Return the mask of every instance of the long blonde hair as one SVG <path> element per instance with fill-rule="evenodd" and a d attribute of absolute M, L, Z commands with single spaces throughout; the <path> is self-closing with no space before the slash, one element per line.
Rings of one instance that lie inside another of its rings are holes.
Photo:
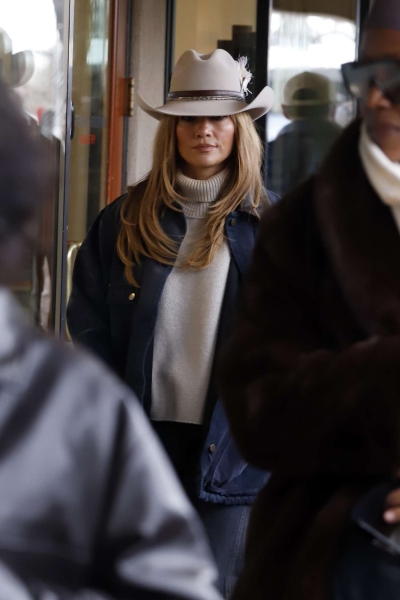
<path fill-rule="evenodd" d="M 118 255 L 124 264 L 126 280 L 133 285 L 138 285 L 133 273 L 133 267 L 139 264 L 141 257 L 149 257 L 164 264 L 174 264 L 177 256 L 179 245 L 163 231 L 160 222 L 160 217 L 165 206 L 177 211 L 181 210 L 176 204 L 185 199 L 175 190 L 180 159 L 177 147 L 176 128 L 179 117 L 171 116 L 164 116 L 159 125 L 154 142 L 153 155 L 153 166 L 146 180 L 128 188 L 127 196 L 122 205 L 120 214 L 121 224 L 117 242 Z M 258 215 L 257 208 L 268 201 L 262 182 L 261 173 L 263 154 L 261 142 L 250 116 L 246 112 L 231 116 L 235 129 L 235 139 L 234 148 L 228 160 L 229 173 L 216 200 L 209 209 L 203 235 L 183 266 L 199 269 L 207 267 L 212 261 L 223 240 L 226 217 L 240 205 L 245 197 L 249 195 L 251 206 Z"/>

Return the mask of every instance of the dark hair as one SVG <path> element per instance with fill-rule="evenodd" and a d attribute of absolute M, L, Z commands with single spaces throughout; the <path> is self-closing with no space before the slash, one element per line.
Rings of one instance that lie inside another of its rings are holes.
<path fill-rule="evenodd" d="M 16 234 L 26 222 L 35 216 L 41 195 L 41 178 L 42 174 L 41 155 L 39 144 L 35 140 L 28 122 L 28 116 L 23 114 L 20 100 L 16 95 L 5 83 L 0 80 L 0 240 L 4 239 L 9 234 Z"/>

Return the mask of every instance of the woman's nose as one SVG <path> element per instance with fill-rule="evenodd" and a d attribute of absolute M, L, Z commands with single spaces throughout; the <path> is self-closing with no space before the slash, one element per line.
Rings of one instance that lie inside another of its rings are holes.
<path fill-rule="evenodd" d="M 208 118 L 202 117 L 198 119 L 196 134 L 199 137 L 203 137 L 209 135 L 210 135 L 210 126 L 211 124 Z"/>
<path fill-rule="evenodd" d="M 389 99 L 387 99 L 383 92 L 375 85 L 372 85 L 369 91 L 369 93 L 366 101 L 366 105 L 369 109 L 388 108 L 392 105 Z"/>

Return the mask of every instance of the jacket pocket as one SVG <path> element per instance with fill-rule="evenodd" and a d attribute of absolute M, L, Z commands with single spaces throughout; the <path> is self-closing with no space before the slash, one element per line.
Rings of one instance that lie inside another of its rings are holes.
<path fill-rule="evenodd" d="M 236 494 L 240 495 L 245 494 L 252 495 L 257 494 L 264 481 L 264 474 L 250 466 L 242 457 L 231 435 L 229 434 L 229 438 L 213 470 L 211 481 L 211 488 L 215 491 L 223 491 L 229 494 Z"/>
<path fill-rule="evenodd" d="M 234 482 L 243 472 L 247 468 L 247 463 L 241 456 L 230 434 L 228 434 L 229 438 L 215 466 L 211 483 L 212 486 L 225 488 Z"/>
<path fill-rule="evenodd" d="M 222 403 L 218 401 L 215 408 L 208 438 L 206 451 L 209 457 L 208 469 L 204 480 L 207 491 L 220 495 L 231 496 L 255 496 L 267 481 L 269 474 L 251 466 L 244 460 L 232 436 Z M 216 454 L 210 455 L 209 445 L 212 441 L 217 448 Z"/>

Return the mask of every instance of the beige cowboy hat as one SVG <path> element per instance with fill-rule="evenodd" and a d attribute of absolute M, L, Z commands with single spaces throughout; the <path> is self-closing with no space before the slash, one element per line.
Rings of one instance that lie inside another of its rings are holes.
<path fill-rule="evenodd" d="M 269 87 L 265 87 L 251 103 L 247 104 L 245 98 L 248 92 L 247 85 L 251 79 L 251 73 L 246 69 L 247 59 L 242 56 L 237 62 L 226 50 L 218 49 L 209 54 L 199 54 L 193 50 L 189 50 L 183 53 L 176 64 L 171 77 L 170 88 L 166 104 L 157 108 L 150 106 L 138 93 L 138 105 L 147 113 L 159 121 L 163 115 L 188 116 L 222 116 L 248 112 L 254 121 L 259 118 L 270 110 L 274 102 L 274 91 Z"/>

